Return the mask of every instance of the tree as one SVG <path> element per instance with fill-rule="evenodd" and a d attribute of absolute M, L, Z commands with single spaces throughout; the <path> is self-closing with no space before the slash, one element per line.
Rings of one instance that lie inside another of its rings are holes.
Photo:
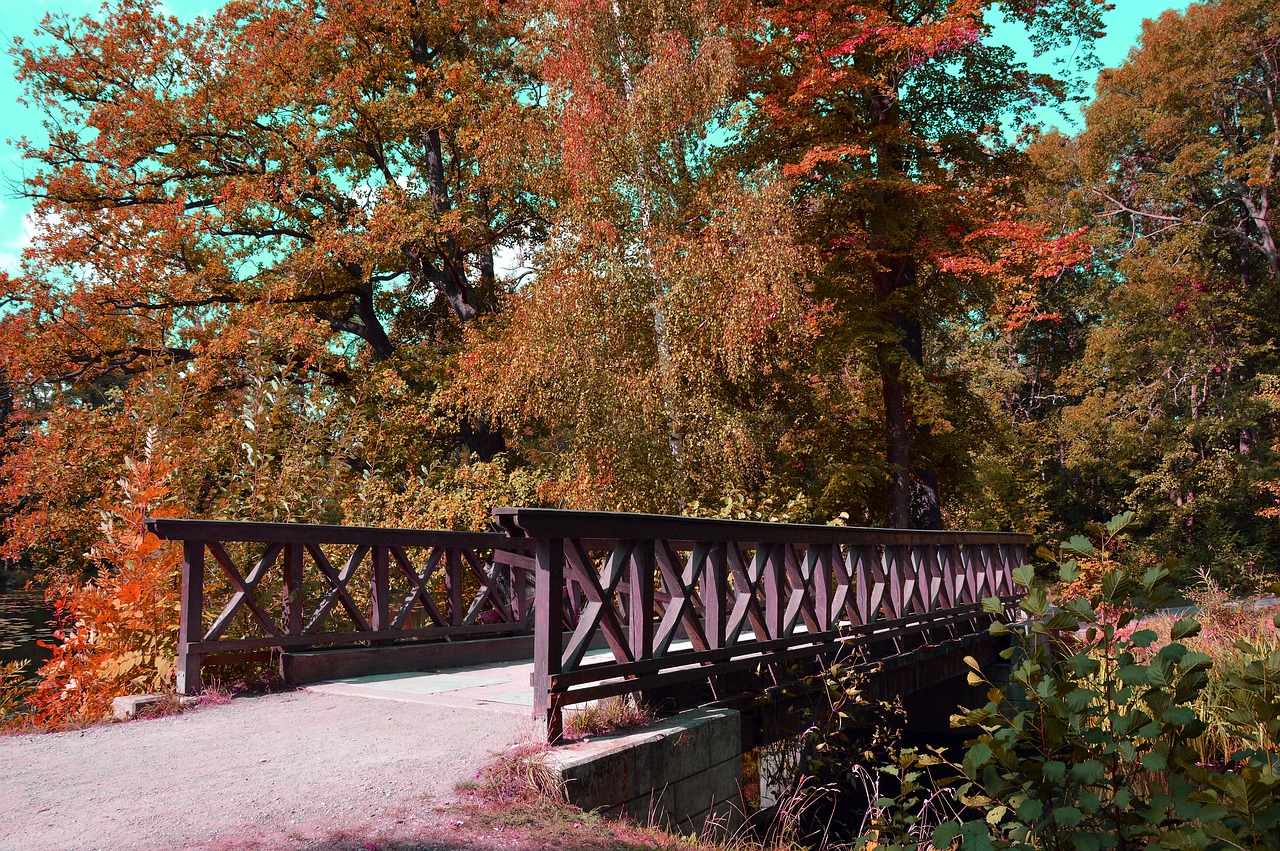
<path fill-rule="evenodd" d="M 1077 361 L 1062 371 L 1059 381 L 1071 403 L 1062 408 L 1060 426 L 1063 508 L 1096 511 L 1135 510 L 1147 528 L 1148 551 L 1179 551 L 1186 569 L 1214 568 L 1228 585 L 1247 586 L 1249 566 L 1274 562 L 1275 532 L 1256 518 L 1270 506 L 1269 483 L 1275 480 L 1277 326 L 1273 306 L 1279 293 L 1270 199 L 1276 189 L 1279 114 L 1273 96 L 1279 82 L 1280 24 L 1271 3 L 1224 0 L 1166 13 L 1144 25 L 1142 43 L 1121 67 L 1103 73 L 1076 151 L 1084 190 L 1075 207 L 1094 218 L 1095 269 L 1090 300 L 1101 306 Z"/>
<path fill-rule="evenodd" d="M 211 16 L 183 25 L 150 0 L 121 0 L 97 18 L 46 17 L 35 43 L 17 42 L 13 52 L 30 100 L 45 109 L 48 144 L 22 143 L 39 232 L 20 277 L 4 280 L 0 360 L 18 399 L 22 437 L 2 472 L 5 501 L 16 512 L 9 546 L 58 545 L 59 529 L 93 530 L 92 511 L 104 484 L 153 425 L 162 427 L 161 444 L 186 459 L 173 484 L 193 511 L 318 519 L 338 516 L 344 497 L 372 478 L 397 476 L 462 452 L 489 459 L 504 449 L 503 433 L 491 421 L 464 418 L 434 402 L 459 341 L 461 324 L 493 308 L 501 292 L 493 254 L 504 246 L 537 239 L 542 222 L 536 161 L 543 119 L 533 81 L 515 64 L 515 41 L 525 23 L 509 5 L 478 0 L 444 8 L 416 1 L 231 2 Z M 82 553 L 84 541 L 71 535 L 69 551 Z M 49 536 L 48 513 L 62 514 Z"/>
<path fill-rule="evenodd" d="M 943 331 L 1001 303 L 1034 315 L 1035 284 L 1080 259 L 1072 234 L 1058 235 L 1018 222 L 1019 179 L 1028 162 L 1004 128 L 1026 118 L 1035 105 L 1060 104 L 1072 94 L 1070 74 L 1031 74 L 1010 49 L 995 42 L 989 20 L 997 4 L 980 0 L 904 2 L 810 2 L 766 5 L 764 34 L 751 42 L 750 116 L 742 154 L 748 162 L 775 162 L 798 183 L 797 196 L 812 224 L 808 237 L 826 259 L 817 295 L 829 301 L 840 320 L 825 339 L 842 357 L 874 363 L 874 374 L 840 387 L 849 409 L 877 405 L 875 418 L 883 422 L 884 472 L 888 482 L 888 519 L 894 526 L 941 526 L 941 468 L 957 480 L 978 433 L 966 426 L 965 416 L 980 409 L 961 376 L 940 375 L 933 367 Z M 1025 26 L 1038 50 L 1078 43 L 1084 56 L 1101 30 L 1102 1 L 1059 0 L 999 4 L 1007 22 Z M 830 474 L 827 502 L 874 502 L 868 494 L 839 493 L 840 474 Z M 834 452 L 824 466 L 840 469 Z"/>
<path fill-rule="evenodd" d="M 1274 286 L 1280 279 L 1280 253 L 1277 249 L 1272 204 L 1280 179 L 1280 101 L 1280 21 L 1273 4 L 1260 0 L 1219 0 L 1189 5 L 1185 13 L 1170 11 L 1144 23 L 1141 45 L 1120 68 L 1103 72 L 1098 81 L 1098 98 L 1088 111 L 1088 129 L 1082 140 L 1086 167 L 1096 183 L 1092 190 L 1103 205 L 1103 215 L 1129 230 L 1133 240 L 1184 240 L 1184 245 L 1224 243 L 1218 250 L 1231 255 L 1245 286 Z"/>
<path fill-rule="evenodd" d="M 561 182 L 545 245 L 532 255 L 537 274 L 507 299 L 503 314 L 477 335 L 463 365 L 468 379 L 458 386 L 472 402 L 511 425 L 520 449 L 562 483 L 556 499 L 575 506 L 673 511 L 746 491 L 755 500 L 779 469 L 796 422 L 787 413 L 805 392 L 799 368 L 814 333 L 802 274 L 811 260 L 793 238 L 794 216 L 775 172 L 738 173 L 716 156 L 742 85 L 733 40 L 752 19 L 736 4 L 658 0 L 568 0 L 547 3 L 532 29 L 529 46 L 547 87 L 547 103 L 555 121 Z"/>

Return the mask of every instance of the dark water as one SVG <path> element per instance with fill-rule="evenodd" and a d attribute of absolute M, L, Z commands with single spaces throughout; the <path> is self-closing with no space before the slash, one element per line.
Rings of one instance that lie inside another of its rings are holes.
<path fill-rule="evenodd" d="M 52 640 L 51 614 L 45 605 L 43 593 L 37 590 L 6 589 L 0 583 L 0 662 L 25 660 L 29 663 L 26 669 L 27 676 L 33 676 L 38 665 L 50 657 L 50 651 L 36 644 L 42 640 L 48 642 Z"/>

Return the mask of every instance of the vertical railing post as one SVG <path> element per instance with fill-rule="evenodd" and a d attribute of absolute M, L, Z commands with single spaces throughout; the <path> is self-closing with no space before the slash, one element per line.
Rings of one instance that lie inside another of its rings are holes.
<path fill-rule="evenodd" d="M 656 559 L 656 542 L 651 539 L 635 541 L 630 561 L 629 582 L 629 643 L 633 658 L 637 661 L 651 657 L 653 652 L 654 618 L 655 611 L 654 602 Z"/>
<path fill-rule="evenodd" d="M 190 652 L 190 645 L 203 639 L 203 629 L 204 541 L 184 540 L 183 548 L 178 654 L 176 669 L 176 689 L 179 694 L 190 695 L 198 692 L 202 689 L 201 672 L 202 655 Z"/>
<path fill-rule="evenodd" d="M 372 630 L 379 632 L 389 630 L 391 625 L 389 592 L 389 552 L 386 546 L 373 546 L 371 550 L 372 573 L 370 579 L 371 616 L 370 623 Z"/>
<path fill-rule="evenodd" d="M 757 636 L 758 640 L 781 638 L 784 615 L 785 601 L 783 584 L 785 572 L 786 544 L 758 544 L 757 559 L 764 552 L 761 568 L 763 572 L 761 582 L 764 591 L 766 636 Z"/>
<path fill-rule="evenodd" d="M 833 550 L 837 549 L 836 545 L 815 544 L 808 547 L 806 552 L 807 572 L 813 595 L 812 601 L 819 631 L 826 631 L 832 628 L 833 621 L 832 610 L 832 566 Z"/>
<path fill-rule="evenodd" d="M 286 635 L 297 635 L 303 632 L 303 602 L 302 595 L 304 546 L 294 541 L 285 545 L 285 565 L 283 589 L 283 622 Z"/>
<path fill-rule="evenodd" d="M 508 567 L 508 574 L 510 578 L 510 587 L 512 591 L 512 607 L 513 613 L 519 622 L 528 623 L 527 600 L 527 578 L 525 570 Z"/>
<path fill-rule="evenodd" d="M 562 658 L 565 545 L 564 538 L 537 539 L 534 614 L 534 641 L 533 704 L 535 733 L 551 743 L 557 742 L 562 736 L 562 719 L 560 707 L 551 694 L 552 678 L 560 673 Z"/>
<path fill-rule="evenodd" d="M 709 649 L 718 649 L 724 647 L 725 642 L 728 607 L 727 568 L 727 551 L 730 544 L 723 542 L 711 543 L 703 576 L 702 597 L 704 608 L 704 626 Z"/>
<path fill-rule="evenodd" d="M 445 581 L 448 600 L 448 622 L 452 625 L 463 625 L 463 586 L 461 553 L 456 547 L 449 547 L 445 553 Z"/>

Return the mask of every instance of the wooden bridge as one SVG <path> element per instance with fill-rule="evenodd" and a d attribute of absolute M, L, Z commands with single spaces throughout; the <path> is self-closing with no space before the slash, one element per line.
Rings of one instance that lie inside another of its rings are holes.
<path fill-rule="evenodd" d="M 1017 594 L 1012 571 L 1026 562 L 1028 536 L 983 532 L 935 532 L 766 523 L 524 508 L 494 510 L 497 533 L 478 533 L 150 518 L 147 527 L 161 538 L 184 543 L 177 689 L 184 694 L 201 690 L 201 666 L 326 647 L 338 652 L 431 643 L 445 659 L 497 639 L 532 638 L 535 722 L 551 742 L 560 739 L 564 707 L 628 693 L 678 695 L 684 703 L 730 697 L 746 675 L 782 676 L 784 671 L 856 652 L 871 661 L 895 660 L 899 669 L 935 657 L 940 649 L 966 646 L 985 635 L 992 620 L 1009 618 Z M 610 652 L 588 654 L 597 645 Z"/>

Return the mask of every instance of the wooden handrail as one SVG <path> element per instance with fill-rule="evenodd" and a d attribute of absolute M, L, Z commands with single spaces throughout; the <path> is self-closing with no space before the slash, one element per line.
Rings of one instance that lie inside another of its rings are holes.
<path fill-rule="evenodd" d="M 1007 619 L 1007 607 L 1016 595 L 1012 570 L 1025 562 L 1031 536 L 1008 533 L 875 529 L 530 508 L 497 508 L 493 513 L 500 529 L 536 545 L 537 589 L 535 608 L 534 719 L 552 742 L 560 738 L 563 707 L 609 694 L 623 694 L 678 681 L 709 680 L 756 665 L 832 653 L 852 646 L 886 644 L 892 652 L 970 636 L 985 629 L 993 618 Z M 611 660 L 588 659 L 586 650 L 602 638 L 612 652 Z M 985 598 L 995 598 L 991 613 L 980 605 Z"/>
<path fill-rule="evenodd" d="M 910 545 L 984 543 L 1031 544 L 1032 537 L 1024 534 L 995 532 L 915 530 L 765 522 L 646 514 L 515 507 L 495 508 L 492 513 L 499 526 L 512 537 L 545 538 L 651 539 L 685 543 L 731 541 L 761 543 Z"/>
<path fill-rule="evenodd" d="M 453 640 L 530 632 L 527 573 L 534 567 L 530 542 L 514 540 L 503 534 L 233 521 L 148 518 L 145 527 L 161 539 L 183 542 L 183 559 L 176 688 L 185 695 L 201 689 L 201 668 L 208 658 L 338 644 L 384 645 L 399 640 Z M 209 601 L 211 587 L 220 576 L 230 596 L 221 601 Z M 223 605 L 210 621 L 204 617 L 207 602 Z M 228 551 L 230 543 L 241 553 L 237 562 Z"/>
<path fill-rule="evenodd" d="M 200 688 L 200 666 L 212 654 L 340 643 L 386 644 L 398 640 L 454 640 L 531 631 L 534 637 L 534 719 L 552 742 L 560 736 L 563 707 L 586 700 L 702 678 L 708 682 L 755 665 L 824 656 L 853 646 L 888 647 L 891 653 L 972 637 L 995 619 L 1005 619 L 1016 592 L 1012 570 L 1026 561 L 1030 536 L 1007 533 L 876 529 L 531 508 L 498 508 L 492 512 L 500 533 L 150 518 L 146 527 L 162 539 L 184 542 L 177 687 L 185 694 Z M 218 614 L 207 622 L 203 613 L 211 583 L 220 576 L 229 595 Z M 613 653 L 608 660 L 587 653 L 603 641 Z M 331 627 L 335 614 L 350 623 Z"/>
<path fill-rule="evenodd" d="M 310 524 L 186 519 L 146 518 L 146 528 L 163 540 L 214 540 L 226 542 L 298 543 L 400 546 L 406 547 L 463 545 L 480 548 L 503 547 L 513 542 L 505 533 L 487 533 Z"/>

